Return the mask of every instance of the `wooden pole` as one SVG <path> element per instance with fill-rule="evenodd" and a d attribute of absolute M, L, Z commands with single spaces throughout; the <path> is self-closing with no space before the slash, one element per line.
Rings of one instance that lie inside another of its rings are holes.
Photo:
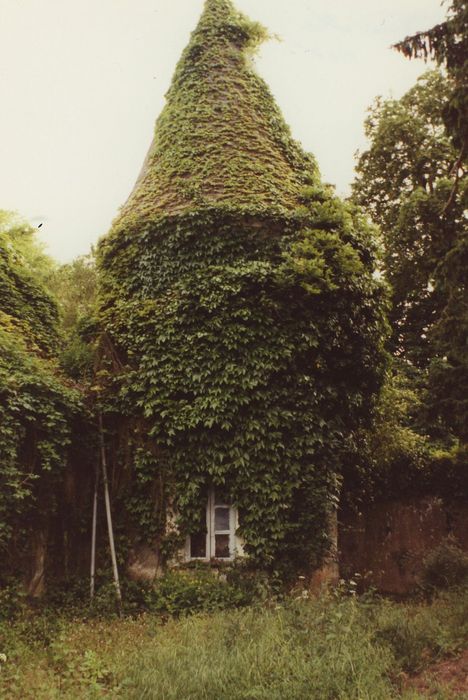
<path fill-rule="evenodd" d="M 105 502 L 108 531 L 112 562 L 114 581 L 119 612 L 121 612 L 122 600 L 118 571 L 114 539 L 111 511 L 110 499 L 108 482 L 106 456 L 104 438 L 102 417 L 102 413 L 100 411 L 98 416 L 99 424 L 99 430 L 101 454 L 101 464 L 104 488 Z"/>
<path fill-rule="evenodd" d="M 98 496 L 99 474 L 99 466 L 96 464 L 95 482 L 93 502 L 92 528 L 91 547 L 90 583 L 90 602 L 92 605 L 95 591 L 95 571 L 96 549 L 97 514 L 98 506 Z"/>

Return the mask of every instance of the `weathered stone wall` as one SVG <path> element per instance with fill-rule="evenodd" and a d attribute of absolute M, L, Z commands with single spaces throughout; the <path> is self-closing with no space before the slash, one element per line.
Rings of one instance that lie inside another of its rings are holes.
<path fill-rule="evenodd" d="M 376 587 L 380 592 L 402 595 L 410 592 L 419 583 L 424 557 L 450 535 L 454 537 L 462 548 L 468 551 L 468 498 L 462 502 L 448 502 L 436 497 L 402 500 L 373 504 L 358 514 L 347 511 L 340 511 L 338 545 L 341 577 L 347 578 L 357 573 L 363 577 L 364 585 Z"/>
<path fill-rule="evenodd" d="M 326 586 L 336 584 L 340 576 L 346 579 L 360 573 L 364 587 L 374 586 L 379 592 L 397 595 L 407 595 L 419 584 L 424 557 L 450 535 L 468 553 L 468 498 L 464 501 L 449 501 L 434 497 L 400 500 L 374 504 L 358 513 L 340 509 L 337 521 L 335 512 L 330 520 L 331 550 L 322 567 L 313 573 L 307 583 L 308 590 L 317 592 Z M 38 531 L 32 540 L 25 567 L 30 571 L 25 578 L 27 592 L 34 597 L 43 595 L 45 579 L 62 579 L 70 575 L 87 575 L 89 570 L 89 533 L 80 537 L 67 538 L 67 547 L 57 533 L 50 553 L 45 532 Z M 163 571 L 157 546 L 135 546 L 131 551 L 126 573 L 131 579 L 148 582 L 157 579 Z M 100 565 L 110 568 L 105 521 L 100 526 L 100 542 L 98 550 Z"/>

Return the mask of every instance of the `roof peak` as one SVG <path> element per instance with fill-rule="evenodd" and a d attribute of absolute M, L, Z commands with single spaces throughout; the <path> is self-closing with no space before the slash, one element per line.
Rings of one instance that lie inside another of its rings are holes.
<path fill-rule="evenodd" d="M 268 31 L 258 22 L 252 21 L 237 9 L 231 0 L 205 0 L 204 8 L 198 23 L 192 35 L 192 41 L 202 37 L 203 42 L 208 41 L 222 41 L 229 40 L 233 42 L 241 49 L 254 49 L 262 42 L 270 37 Z"/>
<path fill-rule="evenodd" d="M 198 23 L 195 30 L 195 33 L 209 27 L 219 27 L 226 23 L 233 23 L 240 14 L 235 8 L 231 0 L 205 0 L 204 7 Z"/>
<path fill-rule="evenodd" d="M 230 12 L 234 11 L 234 6 L 232 0 L 205 0 L 204 11 L 213 11 L 211 10 Z"/>
<path fill-rule="evenodd" d="M 313 176 L 316 170 L 314 162 L 293 139 L 267 86 L 254 70 L 250 60 L 252 52 L 269 33 L 259 24 L 251 21 L 235 9 L 231 0 L 205 0 L 204 11 L 179 62 L 166 98 L 166 105 L 157 122 L 154 139 L 141 173 L 119 219 L 119 223 L 126 226 L 131 221 L 153 221 L 160 215 L 171 215 L 218 206 L 224 209 L 252 212 L 265 212 L 279 209 L 293 211 L 299 203 L 300 191 L 305 178 Z"/>

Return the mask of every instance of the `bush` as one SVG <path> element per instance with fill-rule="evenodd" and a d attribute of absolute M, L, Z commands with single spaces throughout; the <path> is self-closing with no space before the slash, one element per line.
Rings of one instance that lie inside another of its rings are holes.
<path fill-rule="evenodd" d="M 9 578 L 0 582 L 0 621 L 9 620 L 13 619 L 24 610 L 26 603 L 26 593 L 21 582 L 13 578 Z"/>
<path fill-rule="evenodd" d="M 197 564 L 187 568 L 170 571 L 153 583 L 146 584 L 123 579 L 121 584 L 123 601 L 123 610 L 125 614 L 132 615 L 146 612 L 173 617 L 204 612 L 211 612 L 240 607 L 266 601 L 274 595 L 272 583 L 265 573 L 254 570 L 243 564 L 235 564 L 216 571 L 201 564 Z M 97 589 L 92 612 L 100 616 L 107 616 L 116 612 L 114 584 L 108 582 Z"/>
<path fill-rule="evenodd" d="M 455 586 L 461 585 L 468 582 L 468 554 L 459 547 L 454 539 L 449 537 L 429 553 L 424 560 L 422 578 L 423 585 L 430 589 L 446 589 Z"/>
<path fill-rule="evenodd" d="M 227 581 L 227 577 L 222 574 L 216 576 L 210 570 L 195 569 L 193 570 L 169 572 L 156 583 L 148 605 L 150 610 L 164 615 L 177 616 L 184 614 L 206 611 L 207 612 L 248 605 L 252 600 L 247 591 L 236 585 Z"/>

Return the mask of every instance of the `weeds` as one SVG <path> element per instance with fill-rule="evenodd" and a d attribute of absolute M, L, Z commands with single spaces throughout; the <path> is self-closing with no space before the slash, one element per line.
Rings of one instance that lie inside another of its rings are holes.
<path fill-rule="evenodd" d="M 468 643 L 468 589 L 460 588 L 442 594 L 430 602 L 396 603 L 370 595 L 358 597 L 347 589 L 315 599 L 289 599 L 281 604 L 271 600 L 261 605 L 217 611 L 217 594 L 206 593 L 210 605 L 216 610 L 166 620 L 159 615 L 148 614 L 135 618 L 117 619 L 63 620 L 35 615 L 0 625 L 0 652 L 6 654 L 7 660 L 0 665 L 0 696 L 6 700 L 69 700 L 94 698 L 180 700 L 302 700 L 388 700 L 399 697 L 414 700 L 423 697 L 414 690 L 402 690 L 405 679 L 439 658 L 456 653 Z M 186 601 L 191 597 L 177 589 L 172 600 Z"/>

